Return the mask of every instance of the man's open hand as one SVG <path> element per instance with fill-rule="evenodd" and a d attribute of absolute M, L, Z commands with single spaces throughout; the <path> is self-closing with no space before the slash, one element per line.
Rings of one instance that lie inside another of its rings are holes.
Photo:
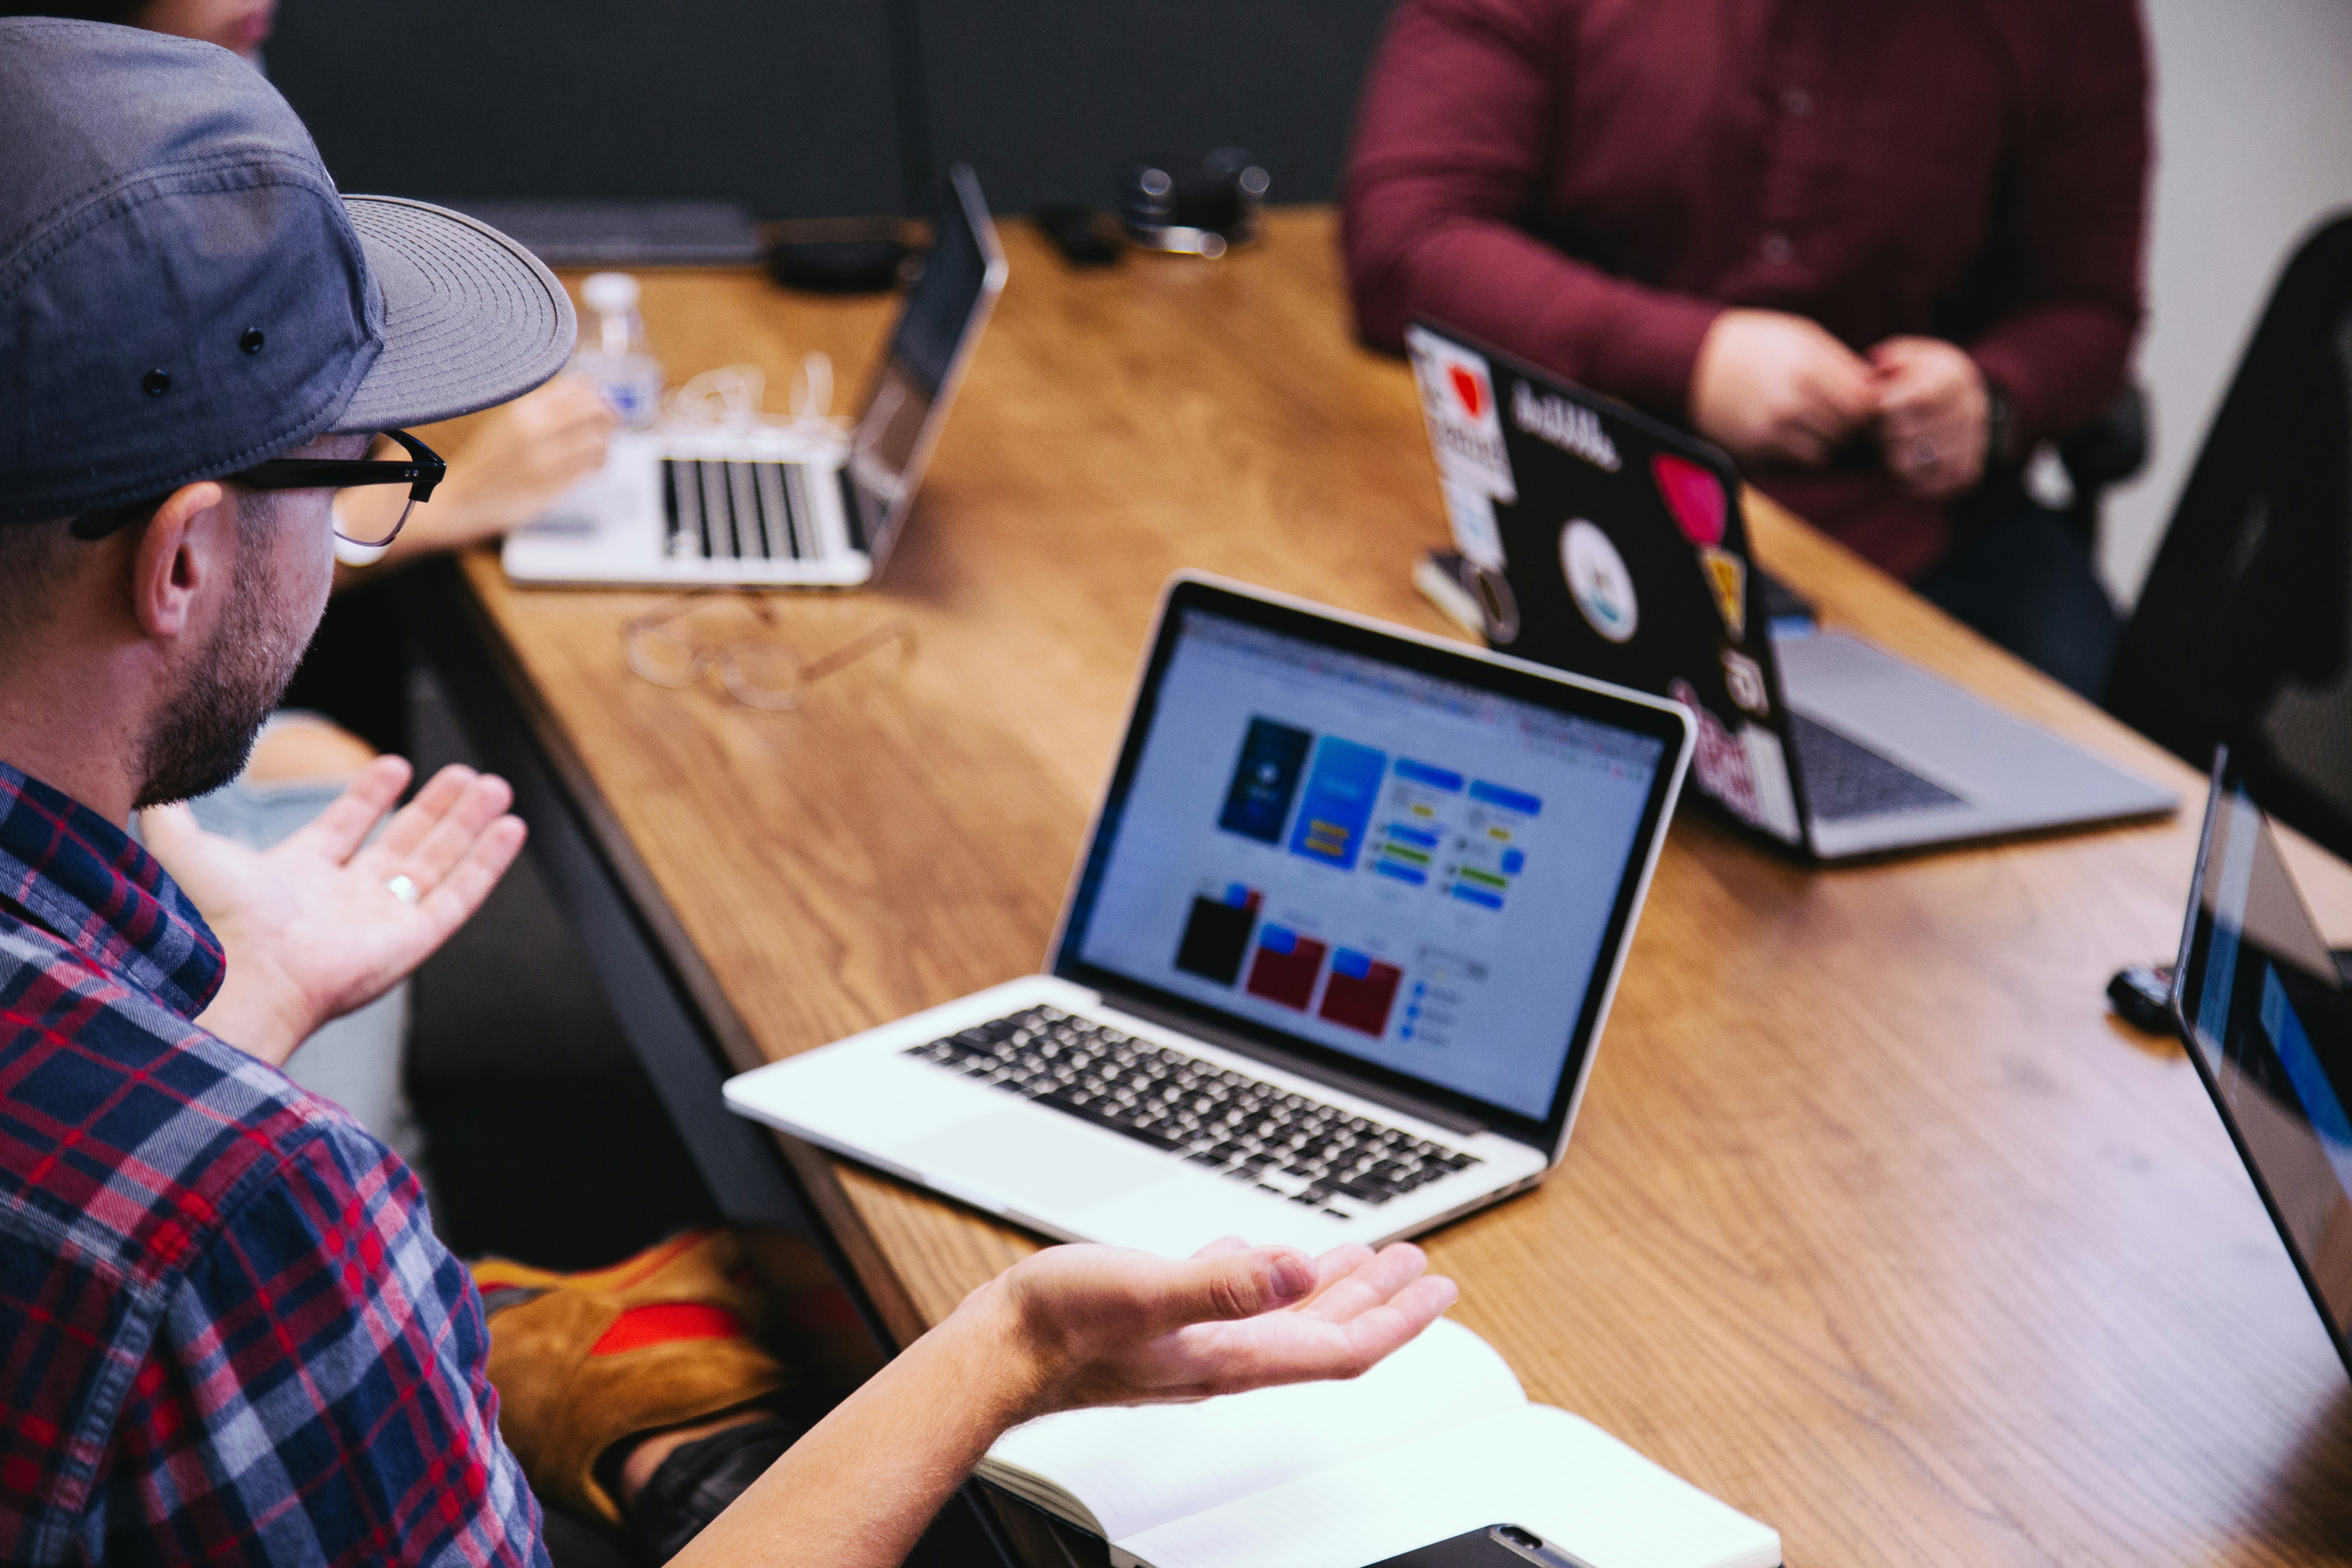
<path fill-rule="evenodd" d="M 406 762 L 387 756 L 369 764 L 337 800 L 308 825 L 265 852 L 201 830 L 184 805 L 150 809 L 142 819 L 147 846 L 194 903 L 224 944 L 228 968 L 223 987 L 198 1021 L 221 1038 L 274 1065 L 281 1065 L 315 1028 L 380 996 L 415 968 L 477 910 L 523 845 L 524 825 L 506 813 L 512 793 L 504 781 L 457 765 L 444 769 L 368 843 L 368 836 L 398 798 L 411 773 Z"/>
<path fill-rule="evenodd" d="M 966 1309 L 1002 1313 L 1009 1348 L 1030 1368 L 1014 1418 L 1079 1406 L 1192 1400 L 1272 1384 L 1357 1376 L 1417 1335 L 1453 1304 L 1458 1293 L 1452 1280 L 1426 1275 L 1426 1258 L 1417 1247 L 1396 1243 L 1376 1255 L 1361 1245 L 1341 1247 L 1313 1261 L 1295 1247 L 1251 1247 L 1229 1237 L 1182 1261 L 1099 1245 L 1055 1247 L 1025 1260 L 975 1294 Z"/>

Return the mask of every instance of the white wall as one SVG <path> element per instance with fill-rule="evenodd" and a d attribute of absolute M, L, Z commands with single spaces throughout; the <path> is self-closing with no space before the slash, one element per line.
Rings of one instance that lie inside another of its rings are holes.
<path fill-rule="evenodd" d="M 2352 0 L 2142 0 L 2153 37 L 2157 79 L 2158 156 L 2149 265 L 2150 316 L 2142 340 L 2138 372 L 2155 407 L 2155 447 L 2142 478 L 2110 493 L 2105 502 L 2101 567 L 2111 587 L 2126 601 L 2137 594 L 2193 458 L 2289 247 L 2322 213 L 2352 205 Z"/>

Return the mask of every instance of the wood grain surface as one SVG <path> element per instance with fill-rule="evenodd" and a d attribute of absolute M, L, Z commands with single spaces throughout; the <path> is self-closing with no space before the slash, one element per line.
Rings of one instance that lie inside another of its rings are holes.
<path fill-rule="evenodd" d="M 1542 1188 L 1427 1238 L 1435 1263 L 1463 1283 L 1458 1316 L 1501 1348 L 1535 1397 L 1578 1411 L 1783 1533 L 1791 1565 L 2352 1562 L 2352 1390 L 2215 1115 L 2180 1050 L 2111 1018 L 2102 988 L 2120 964 L 2171 956 L 2195 846 L 2200 779 L 1765 503 L 1753 521 L 1759 555 L 1845 626 L 2179 790 L 2174 821 L 1817 873 L 1756 847 L 1687 800 L 1658 872 L 1567 1161 Z M 483 553 L 467 574 L 561 761 L 740 1060 L 784 1056 L 1036 967 L 1118 730 L 1155 595 L 1171 570 L 1201 566 L 1421 627 L 1445 629 L 1406 580 L 1414 552 L 1445 538 L 1438 494 L 1406 369 L 1351 341 L 1328 213 L 1280 214 L 1263 246 L 1217 263 L 1133 257 L 1110 270 L 1069 270 L 1023 225 L 1007 226 L 1013 275 L 887 579 L 868 594 L 715 599 L 683 623 L 699 639 L 781 639 L 810 658 L 887 621 L 911 628 L 915 651 L 862 660 L 782 715 L 734 703 L 713 678 L 681 692 L 630 674 L 621 628 L 662 595 L 512 588 Z M 764 364 L 778 391 L 803 351 L 824 349 L 855 391 L 892 307 L 786 296 L 751 273 L 649 273 L 643 309 L 672 379 L 741 359 Z M 1036 1243 L 982 1217 L 802 1150 L 797 1156 L 903 1336 Z M 2352 876 L 2314 857 L 2315 889 L 2339 940 L 2352 932 Z"/>

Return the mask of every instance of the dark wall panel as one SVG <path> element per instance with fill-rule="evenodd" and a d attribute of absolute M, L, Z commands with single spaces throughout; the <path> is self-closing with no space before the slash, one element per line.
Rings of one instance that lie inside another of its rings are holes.
<path fill-rule="evenodd" d="M 1135 153 L 1200 153 L 1227 142 L 1251 146 L 1273 174 L 1275 201 L 1325 200 L 1335 189 L 1360 84 L 1391 0 L 841 0 L 822 5 L 757 0 L 399 0 L 362 6 L 328 0 L 286 0 L 268 57 L 271 75 L 311 127 L 333 174 L 347 189 L 448 197 L 714 198 L 738 201 L 763 217 L 927 210 L 929 173 L 955 157 L 971 160 L 1001 211 L 1061 200 L 1110 205 L 1118 163 Z M 904 103 L 893 82 L 905 76 L 920 84 Z"/>
<path fill-rule="evenodd" d="M 331 173 L 345 189 L 414 195 L 731 199 L 764 217 L 900 211 L 901 165 L 884 0 L 830 0 L 822 5 L 756 0 L 394 0 L 362 6 L 329 0 L 287 0 L 267 57 L 271 76 L 311 128 Z"/>
<path fill-rule="evenodd" d="M 1270 200 L 1326 200 L 1335 192 L 1360 87 L 1391 0 L 914 0 L 933 146 L 937 157 L 971 161 L 999 209 L 1024 209 L 1050 200 L 1111 205 L 1117 167 L 1129 154 L 1202 153 L 1225 142 L 1249 146 L 1274 178 Z"/>

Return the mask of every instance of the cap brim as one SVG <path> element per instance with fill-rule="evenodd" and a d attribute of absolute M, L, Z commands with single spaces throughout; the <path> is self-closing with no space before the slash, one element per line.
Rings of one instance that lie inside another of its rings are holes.
<path fill-rule="evenodd" d="M 335 433 L 361 433 L 428 424 L 510 401 L 550 379 L 563 367 L 572 350 L 576 328 L 570 297 L 547 268 L 517 242 L 465 216 L 421 202 L 379 196 L 345 196 L 344 203 L 384 305 L 384 346 L 332 427 Z"/>

